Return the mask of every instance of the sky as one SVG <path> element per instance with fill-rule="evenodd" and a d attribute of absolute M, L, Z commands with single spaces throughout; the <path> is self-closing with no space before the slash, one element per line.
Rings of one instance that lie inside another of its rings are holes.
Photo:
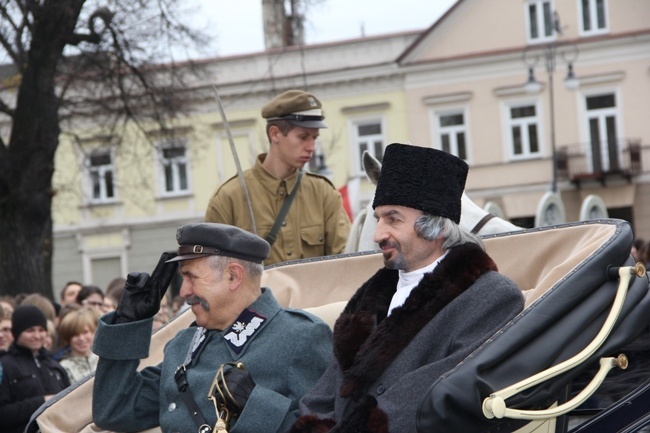
<path fill-rule="evenodd" d="M 433 24 L 457 0 L 321 0 L 309 8 L 305 30 L 307 44 L 330 42 L 363 36 L 369 36 L 411 30 L 423 30 Z M 224 56 L 264 51 L 262 15 L 262 0 L 193 0 L 197 6 L 192 15 L 192 23 L 198 27 L 208 30 L 213 37 L 208 51 L 214 51 L 214 56 Z"/>

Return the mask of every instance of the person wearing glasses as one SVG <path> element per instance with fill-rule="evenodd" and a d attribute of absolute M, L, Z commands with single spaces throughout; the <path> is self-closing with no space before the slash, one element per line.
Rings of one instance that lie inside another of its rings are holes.
<path fill-rule="evenodd" d="M 111 305 L 105 302 L 105 296 L 103 290 L 97 286 L 93 285 L 83 285 L 77 296 L 77 303 L 83 306 L 94 308 L 102 314 L 112 310 Z"/>

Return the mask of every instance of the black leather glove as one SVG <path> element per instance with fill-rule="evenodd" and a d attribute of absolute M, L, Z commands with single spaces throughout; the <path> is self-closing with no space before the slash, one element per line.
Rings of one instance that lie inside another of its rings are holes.
<path fill-rule="evenodd" d="M 237 416 L 244 408 L 256 384 L 247 370 L 242 367 L 238 368 L 237 366 L 230 365 L 224 369 L 223 376 L 218 381 L 218 388 L 222 391 L 213 393 L 219 402 L 225 405 L 233 416 Z"/>
<path fill-rule="evenodd" d="M 151 318 L 160 310 L 161 300 L 177 270 L 178 266 L 178 262 L 166 263 L 166 261 L 173 258 L 178 254 L 175 252 L 163 252 L 156 267 L 150 277 L 148 273 L 133 272 L 129 273 L 117 308 L 114 317 L 113 323 L 117 324 L 131 322 Z"/>

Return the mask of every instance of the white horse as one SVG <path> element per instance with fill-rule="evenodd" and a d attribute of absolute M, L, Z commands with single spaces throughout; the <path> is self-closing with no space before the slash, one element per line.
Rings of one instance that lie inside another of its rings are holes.
<path fill-rule="evenodd" d="M 480 235 L 493 234 L 521 230 L 521 228 L 484 210 L 463 193 L 461 201 L 461 212 L 460 227 L 467 231 Z M 375 250 L 379 248 L 373 240 L 374 233 L 376 226 L 376 220 L 373 216 L 372 201 L 354 218 L 344 253 Z M 371 182 L 376 185 L 381 171 L 381 163 L 366 151 L 362 157 L 365 172 Z"/>

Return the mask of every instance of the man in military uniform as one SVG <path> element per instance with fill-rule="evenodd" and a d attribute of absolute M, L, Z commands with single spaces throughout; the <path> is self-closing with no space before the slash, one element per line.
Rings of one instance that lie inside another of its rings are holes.
<path fill-rule="evenodd" d="M 345 247 L 350 228 L 350 221 L 344 209 L 341 196 L 328 179 L 302 170 L 313 155 L 320 128 L 326 128 L 321 102 L 312 94 L 299 90 L 288 90 L 270 101 L 262 110 L 262 116 L 267 120 L 266 131 L 269 142 L 269 152 L 259 155 L 253 168 L 244 171 L 244 178 L 253 211 L 254 225 L 250 217 L 249 204 L 241 184 L 236 176 L 228 180 L 217 189 L 210 201 L 205 216 L 205 221 L 230 224 L 258 234 L 272 244 L 270 256 L 263 264 L 269 265 L 277 262 L 342 253 Z M 285 216 L 281 216 L 281 210 L 291 193 L 295 193 Z M 277 234 L 268 236 L 277 222 Z"/>
<path fill-rule="evenodd" d="M 187 224 L 177 229 L 178 253 L 164 253 L 152 275 L 134 272 L 129 274 L 117 311 L 102 316 L 97 330 L 93 350 L 100 358 L 96 372 L 93 393 L 93 420 L 97 426 L 110 431 L 138 431 L 160 426 L 163 432 L 218 432 L 217 421 L 229 419 L 228 432 L 285 432 L 297 417 L 299 399 L 317 380 L 325 369 L 331 353 L 331 330 L 323 321 L 303 311 L 281 308 L 269 289 L 260 287 L 263 260 L 268 256 L 270 246 L 266 241 L 237 227 L 214 223 Z M 183 280 L 180 292 L 196 316 L 195 325 L 182 330 L 166 344 L 161 364 L 137 371 L 140 360 L 148 355 L 153 317 L 160 307 L 160 300 L 178 267 Z M 213 381 L 219 370 L 224 374 Z"/>

